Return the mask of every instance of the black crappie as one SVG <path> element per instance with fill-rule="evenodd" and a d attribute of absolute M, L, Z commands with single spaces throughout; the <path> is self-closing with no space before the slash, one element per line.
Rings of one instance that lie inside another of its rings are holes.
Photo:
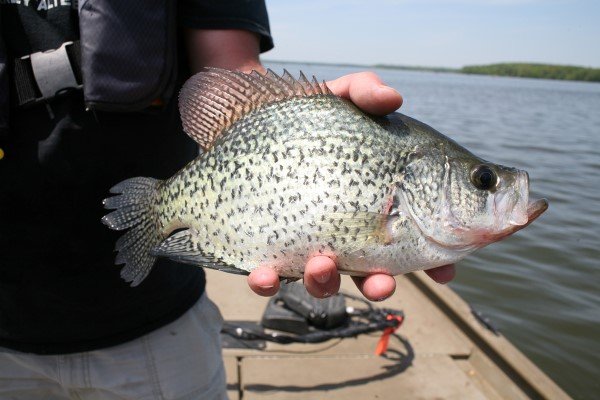
<path fill-rule="evenodd" d="M 498 240 L 526 226 L 547 208 L 545 200 L 529 202 L 528 176 L 525 172 L 484 161 L 425 124 L 398 113 L 382 117 L 369 116 L 347 101 L 333 95 L 324 84 L 309 81 L 302 75 L 297 81 L 286 72 L 281 78 L 272 72 L 247 74 L 208 68 L 187 81 L 180 94 L 180 109 L 185 131 L 205 149 L 203 153 L 165 182 L 149 178 L 133 178 L 117 184 L 110 192 L 121 194 L 104 200 L 105 208 L 116 210 L 105 216 L 102 221 L 114 230 L 130 229 L 116 242 L 117 264 L 123 264 L 122 277 L 136 286 L 151 270 L 156 257 L 168 257 L 182 262 L 238 273 L 247 273 L 261 264 L 272 267 L 283 277 L 301 277 L 308 257 L 321 254 L 335 258 L 340 272 L 357 275 L 379 272 L 395 275 L 456 262 L 476 249 Z"/>

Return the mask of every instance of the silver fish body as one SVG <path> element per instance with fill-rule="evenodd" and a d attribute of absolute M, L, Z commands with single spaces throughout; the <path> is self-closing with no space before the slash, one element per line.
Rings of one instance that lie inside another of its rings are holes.
<path fill-rule="evenodd" d="M 218 70 L 209 70 L 199 86 L 183 89 L 181 103 L 184 125 L 207 150 L 165 182 L 136 177 L 118 185 L 111 190 L 122 195 L 105 199 L 105 206 L 117 209 L 103 219 L 113 229 L 131 228 L 117 243 L 117 263 L 126 263 L 122 276 L 135 286 L 147 275 L 156 257 L 167 257 L 187 263 L 244 274 L 259 266 L 273 267 L 281 277 L 295 278 L 302 276 L 304 266 L 310 257 L 321 254 L 335 259 L 340 272 L 357 275 L 379 272 L 395 275 L 456 262 L 470 252 L 517 230 L 529 223 L 545 210 L 545 202 L 528 203 L 528 176 L 523 172 L 485 162 L 428 126 L 399 113 L 383 117 L 368 116 L 347 101 L 333 95 L 322 85 L 287 78 L 291 93 L 273 95 L 266 92 L 247 109 L 228 113 L 232 106 L 248 103 L 261 84 L 270 89 L 286 81 L 274 75 L 248 77 Z M 207 116 L 212 119 L 204 131 L 193 131 Z M 207 81 L 212 85 L 205 92 L 217 92 L 217 97 L 207 96 L 202 89 Z M 492 191 L 489 187 L 490 170 L 496 183 Z M 245 94 L 241 101 L 234 94 Z"/>

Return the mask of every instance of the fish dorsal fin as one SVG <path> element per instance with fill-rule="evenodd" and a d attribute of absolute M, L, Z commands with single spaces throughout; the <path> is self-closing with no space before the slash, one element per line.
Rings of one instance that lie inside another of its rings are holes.
<path fill-rule="evenodd" d="M 227 129 L 243 116 L 250 112 L 270 103 L 300 97 L 307 97 L 319 95 L 333 95 L 324 82 L 320 84 L 314 76 L 311 83 L 301 71 L 300 76 L 297 80 L 286 70 L 281 77 L 269 69 L 267 73 L 263 75 L 255 71 L 249 74 L 217 68 L 206 68 L 190 78 L 184 85 L 179 95 L 179 107 L 184 131 L 202 147 L 206 150 L 210 148 L 223 130 Z"/>

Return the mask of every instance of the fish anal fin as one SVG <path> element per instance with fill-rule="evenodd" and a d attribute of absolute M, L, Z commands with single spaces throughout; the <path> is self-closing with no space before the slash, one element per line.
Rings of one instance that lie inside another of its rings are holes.
<path fill-rule="evenodd" d="M 197 244 L 196 235 L 194 229 L 185 229 L 170 236 L 153 249 L 151 250 L 150 255 L 157 257 L 162 257 L 170 259 L 177 262 L 199 266 L 235 274 L 247 275 L 248 272 L 225 262 L 210 254 L 203 252 Z"/>

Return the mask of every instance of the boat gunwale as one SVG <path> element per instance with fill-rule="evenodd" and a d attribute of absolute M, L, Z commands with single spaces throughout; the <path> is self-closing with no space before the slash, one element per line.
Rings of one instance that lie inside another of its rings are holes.
<path fill-rule="evenodd" d="M 462 332 L 528 396 L 533 399 L 572 399 L 569 395 L 563 390 L 547 375 L 528 358 L 504 336 L 493 332 L 488 329 L 472 315 L 472 309 L 467 302 L 450 287 L 433 282 L 424 272 L 417 272 L 406 275 L 410 282 L 437 306 L 456 326 Z"/>

